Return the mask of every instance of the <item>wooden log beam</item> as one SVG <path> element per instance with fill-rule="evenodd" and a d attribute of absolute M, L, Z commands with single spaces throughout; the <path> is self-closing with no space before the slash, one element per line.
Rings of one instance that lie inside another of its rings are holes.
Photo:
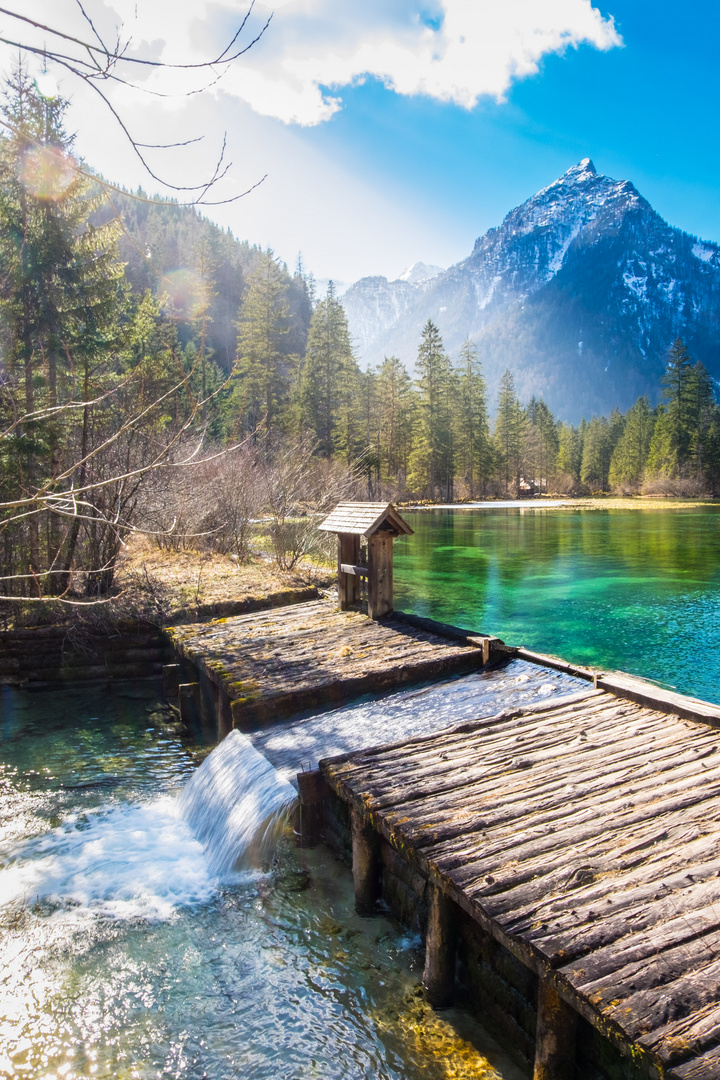
<path fill-rule="evenodd" d="M 180 683 L 177 688 L 178 692 L 178 703 L 181 720 L 187 726 L 194 729 L 199 723 L 201 719 L 201 711 L 199 697 L 199 686 L 198 682 L 191 682 L 189 683 Z"/>
<path fill-rule="evenodd" d="M 455 983 L 455 968 L 456 928 L 455 907 L 451 900 L 437 885 L 429 883 L 429 908 L 426 941 L 425 962 L 422 983 L 427 1001 L 435 1008 L 444 1008 L 453 1003 Z"/>
<path fill-rule="evenodd" d="M 349 534 L 338 534 L 338 594 L 340 610 L 346 610 L 360 599 L 360 577 L 344 572 L 344 566 L 355 566 L 359 564 L 360 554 L 360 536 Z"/>
<path fill-rule="evenodd" d="M 555 989 L 546 979 L 541 977 L 539 981 L 537 1026 L 536 1033 L 536 1049 L 533 1080 L 571 1080 L 575 1075 L 575 1039 L 577 1020 L 577 1012 L 561 998 Z"/>
<path fill-rule="evenodd" d="M 381 869 L 380 848 L 380 839 L 376 831 L 356 810 L 351 810 L 352 845 L 352 864 L 355 893 L 355 907 L 359 915 L 368 916 L 375 914 L 378 900 L 380 899 L 380 873 Z"/>
<path fill-rule="evenodd" d="M 381 618 L 393 611 L 393 537 L 387 533 L 377 533 L 368 539 L 368 615 L 374 620 Z"/>
<path fill-rule="evenodd" d="M 299 800 L 293 821 L 296 846 L 301 847 L 315 847 L 320 840 L 325 817 L 325 801 L 330 793 L 322 773 L 318 770 L 297 773 Z"/>

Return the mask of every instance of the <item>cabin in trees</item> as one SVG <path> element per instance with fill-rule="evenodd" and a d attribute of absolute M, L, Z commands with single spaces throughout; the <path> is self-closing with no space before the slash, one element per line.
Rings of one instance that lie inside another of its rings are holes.
<path fill-rule="evenodd" d="M 393 542 L 398 536 L 414 534 L 412 530 L 390 503 L 342 502 L 319 527 L 322 531 L 335 533 L 338 538 L 338 587 L 340 607 L 344 611 L 361 600 L 361 578 L 367 578 L 368 614 L 374 620 L 393 611 Z M 360 558 L 363 539 L 366 543 L 366 563 Z"/>

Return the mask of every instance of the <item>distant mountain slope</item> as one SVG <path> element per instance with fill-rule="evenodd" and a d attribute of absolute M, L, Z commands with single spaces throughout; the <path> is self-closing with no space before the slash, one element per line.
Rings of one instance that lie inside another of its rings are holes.
<path fill-rule="evenodd" d="M 412 365 L 423 325 L 429 316 L 438 324 L 447 348 L 455 354 L 467 335 L 478 343 L 490 386 L 494 389 L 505 366 L 513 369 L 521 396 L 541 395 L 560 416 L 570 419 L 619 406 L 626 409 L 643 392 L 656 398 L 667 349 L 677 336 L 682 336 L 694 357 L 702 360 L 716 379 L 720 378 L 720 246 L 699 240 L 666 224 L 629 181 L 616 181 L 597 173 L 590 159 L 584 159 L 558 180 L 509 213 L 501 225 L 477 240 L 471 255 L 408 295 L 407 284 L 369 277 L 353 285 L 343 298 L 362 361 L 374 363 L 393 353 Z M 372 322 L 371 296 L 376 304 L 376 321 Z"/>
<path fill-rule="evenodd" d="M 131 194 L 116 192 L 113 196 L 113 207 L 105 205 L 97 220 L 107 220 L 117 209 L 126 230 L 120 239 L 120 255 L 126 266 L 126 277 L 134 289 L 142 293 L 146 288 L 157 295 L 177 289 L 180 303 L 204 274 L 210 289 L 206 343 L 217 363 L 227 372 L 233 367 L 237 351 L 237 327 L 241 304 L 247 289 L 247 280 L 256 267 L 260 249 L 236 238 L 232 234 L 205 218 L 194 208 L 157 197 L 147 201 L 142 192 Z M 304 355 L 311 309 L 304 281 L 287 273 L 288 333 L 284 343 L 284 352 Z M 197 328 L 179 321 L 180 339 L 185 339 Z"/>

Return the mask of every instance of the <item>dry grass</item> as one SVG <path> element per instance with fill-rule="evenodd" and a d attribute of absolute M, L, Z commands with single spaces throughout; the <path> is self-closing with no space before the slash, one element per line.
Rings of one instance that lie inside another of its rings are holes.
<path fill-rule="evenodd" d="M 715 506 L 720 505 L 720 500 L 708 498 L 684 498 L 639 496 L 597 496 L 570 498 L 563 500 L 562 507 L 588 509 L 688 509 L 703 506 Z M 529 500 L 529 504 L 542 506 L 542 500 Z"/>
<path fill-rule="evenodd" d="M 307 563 L 299 566 L 292 572 L 282 572 L 268 560 L 258 556 L 248 563 L 241 564 L 232 556 L 191 550 L 178 552 L 161 550 L 138 535 L 128 545 L 119 562 L 116 578 L 117 588 L 126 599 L 137 597 L 137 608 L 154 608 L 170 621 L 179 614 L 214 605 L 265 598 L 275 593 L 312 586 L 324 587 L 334 582 L 334 575 L 326 568 Z"/>

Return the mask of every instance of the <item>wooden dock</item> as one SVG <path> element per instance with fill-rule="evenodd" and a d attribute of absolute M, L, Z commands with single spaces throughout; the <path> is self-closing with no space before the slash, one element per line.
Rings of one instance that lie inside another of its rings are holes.
<path fill-rule="evenodd" d="M 376 622 L 355 611 L 339 611 L 331 602 L 323 600 L 206 623 L 169 628 L 167 632 L 177 652 L 181 702 L 205 716 L 207 728 L 217 716 L 215 737 L 224 735 L 232 726 L 245 727 L 294 714 L 306 709 L 331 707 L 366 693 L 380 692 L 427 679 L 476 670 L 489 660 L 497 639 L 445 627 L 437 623 L 433 631 L 428 620 L 414 620 L 397 615 Z"/>
<path fill-rule="evenodd" d="M 335 799 L 351 808 L 355 889 L 363 905 L 377 893 L 379 876 L 391 866 L 428 906 L 425 980 L 435 991 L 454 975 L 454 958 L 441 955 L 451 948 L 451 908 L 472 920 L 477 936 L 490 937 L 537 978 L 537 1030 L 535 1078 L 586 1077 L 573 1056 L 573 1020 L 579 1016 L 624 1056 L 628 1071 L 613 1075 L 713 1080 L 720 1077 L 720 752 L 720 709 L 623 677 L 597 680 L 598 689 L 542 708 L 521 709 L 441 733 L 321 762 L 321 772 Z M 384 854 L 370 840 L 379 836 Z"/>

